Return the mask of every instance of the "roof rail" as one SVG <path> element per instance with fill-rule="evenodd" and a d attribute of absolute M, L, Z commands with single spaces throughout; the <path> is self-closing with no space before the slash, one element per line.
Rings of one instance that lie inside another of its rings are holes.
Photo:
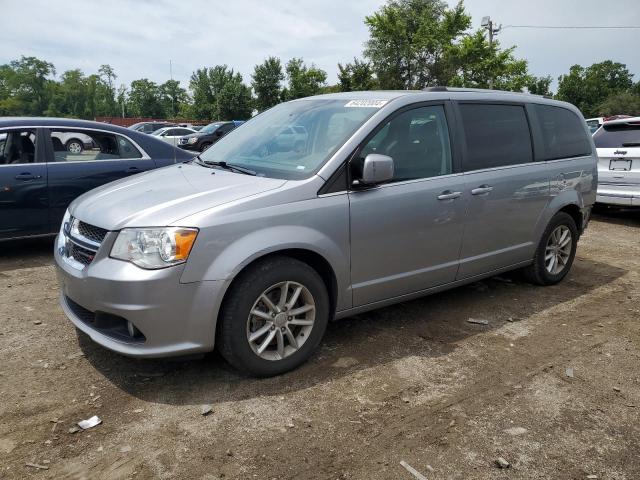
<path fill-rule="evenodd" d="M 458 92 L 481 93 L 506 94 L 524 95 L 528 95 L 549 98 L 554 98 L 552 97 L 546 96 L 528 93 L 529 92 L 518 92 L 501 90 L 489 89 L 472 88 L 458 87 L 436 86 L 431 86 L 423 89 L 423 91 L 430 92 Z"/>

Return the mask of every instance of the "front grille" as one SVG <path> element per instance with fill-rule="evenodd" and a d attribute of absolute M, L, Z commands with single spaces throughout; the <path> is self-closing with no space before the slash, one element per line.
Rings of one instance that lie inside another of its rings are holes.
<path fill-rule="evenodd" d="M 101 243 L 104 239 L 108 231 L 105 229 L 91 225 L 81 221 L 78 221 L 78 232 L 83 236 L 97 243 Z"/>
<path fill-rule="evenodd" d="M 108 230 L 83 222 L 76 218 L 72 217 L 66 222 L 63 228 L 63 233 L 65 241 L 65 248 L 61 251 L 61 255 L 66 258 L 76 260 L 74 264 L 79 264 L 83 267 L 75 266 L 75 268 L 83 268 L 91 264 L 108 232 Z"/>
<path fill-rule="evenodd" d="M 67 247 L 67 252 L 68 256 L 72 258 L 78 262 L 86 266 L 90 264 L 93 260 L 96 252 L 77 245 L 70 241 Z"/>

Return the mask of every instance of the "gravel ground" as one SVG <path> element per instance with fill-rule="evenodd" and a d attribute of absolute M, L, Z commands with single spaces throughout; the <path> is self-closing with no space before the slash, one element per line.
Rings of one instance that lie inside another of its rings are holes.
<path fill-rule="evenodd" d="M 517 275 L 500 277 L 333 323 L 318 354 L 302 368 L 278 378 L 259 380 L 239 376 L 214 354 L 199 360 L 176 362 L 131 360 L 107 351 L 77 333 L 58 307 L 51 239 L 4 245 L 0 266 L 0 464 L 0 478 L 37 478 L 322 479 L 414 479 L 399 462 L 403 461 L 429 479 L 639 479 L 640 473 L 640 212 L 604 211 L 596 216 L 582 239 L 571 275 L 559 286 L 540 288 L 523 283 Z M 77 421 L 98 415 L 103 423 L 87 431 L 69 433 Z M 469 317 L 489 320 L 486 326 L 468 323 Z M 501 470 L 495 463 L 500 456 L 511 465 Z M 211 405 L 212 413 L 202 416 L 202 405 Z"/>

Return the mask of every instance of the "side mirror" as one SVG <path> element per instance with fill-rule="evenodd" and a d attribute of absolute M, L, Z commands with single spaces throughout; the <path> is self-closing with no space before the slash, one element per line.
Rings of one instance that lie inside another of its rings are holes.
<path fill-rule="evenodd" d="M 394 176 L 394 161 L 392 157 L 379 154 L 368 154 L 364 160 L 362 176 L 360 183 L 367 185 L 372 185 L 384 183 L 392 180 Z"/>

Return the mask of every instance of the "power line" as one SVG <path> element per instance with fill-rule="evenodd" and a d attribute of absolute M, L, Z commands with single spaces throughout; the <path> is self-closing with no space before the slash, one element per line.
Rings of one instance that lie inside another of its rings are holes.
<path fill-rule="evenodd" d="M 506 25 L 501 28 L 518 28 L 541 29 L 640 29 L 640 26 L 555 26 L 533 25 Z"/>

